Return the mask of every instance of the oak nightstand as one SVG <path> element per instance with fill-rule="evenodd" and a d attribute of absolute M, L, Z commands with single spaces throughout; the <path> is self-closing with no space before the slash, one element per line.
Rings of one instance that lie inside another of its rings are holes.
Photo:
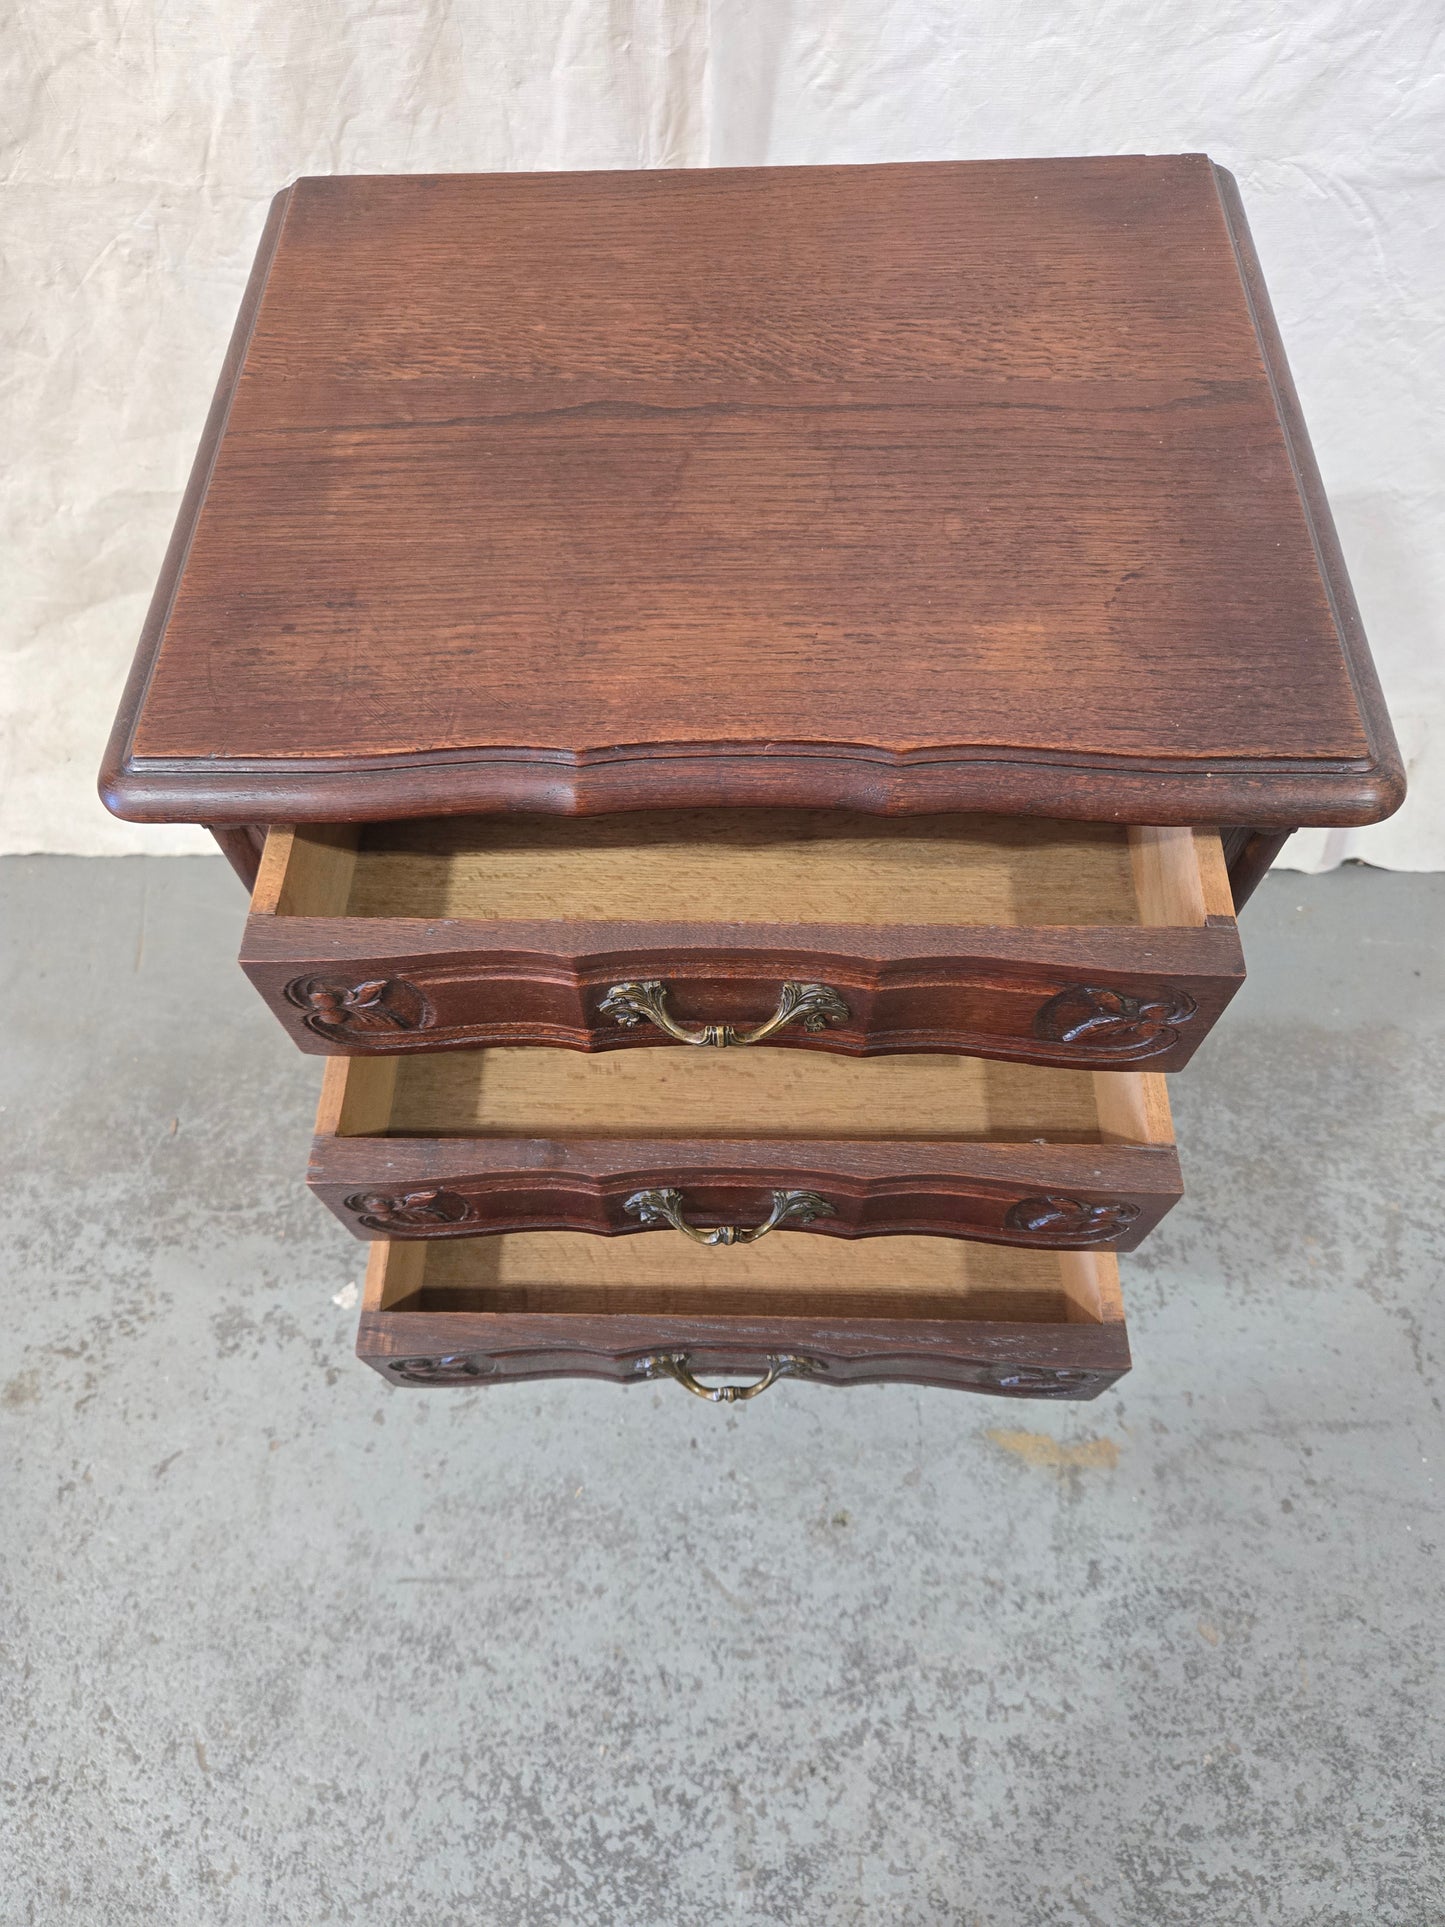
<path fill-rule="evenodd" d="M 776 1378 L 905 1380 L 1022 1396 L 1091 1397 L 1129 1366 L 1115 1251 L 1137 1245 L 1182 1191 L 1163 1074 L 1184 1067 L 1244 976 L 1235 914 L 1293 827 L 1376 820 L 1402 800 L 1401 767 L 1232 179 L 1196 156 L 710 171 L 300 180 L 275 201 L 105 764 L 102 794 L 123 817 L 207 823 L 254 893 L 240 961 L 299 1048 L 328 1057 L 310 1182 L 373 1253 L 358 1350 L 396 1383 L 468 1384 L 562 1374 L 675 1379 L 711 1398 L 748 1397 Z M 700 1371 L 756 1372 L 755 1385 L 704 1388 Z"/>

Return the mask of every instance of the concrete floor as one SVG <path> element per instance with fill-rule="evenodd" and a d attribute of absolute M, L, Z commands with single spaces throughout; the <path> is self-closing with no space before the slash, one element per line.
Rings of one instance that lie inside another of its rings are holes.
<path fill-rule="evenodd" d="M 1189 1196 L 1124 1272 L 1136 1370 L 1087 1407 L 1000 1402 L 933 1390 L 779 1388 L 745 1409 L 703 1407 L 676 1388 L 585 1384 L 432 1393 L 391 1390 L 350 1356 L 362 1251 L 302 1187 L 318 1065 L 297 1055 L 233 965 L 244 899 L 220 861 L 9 859 L 3 884 L 5 1189 L 11 1258 L 0 1364 L 4 1698 L 0 1713 L 0 1918 L 19 1923 L 667 1927 L 692 1919 L 836 1927 L 1215 1927 L 1216 1922 L 1428 1927 L 1441 1920 L 1441 1310 L 1445 880 L 1360 871 L 1271 878 L 1245 920 L 1252 980 L 1174 1092 Z"/>

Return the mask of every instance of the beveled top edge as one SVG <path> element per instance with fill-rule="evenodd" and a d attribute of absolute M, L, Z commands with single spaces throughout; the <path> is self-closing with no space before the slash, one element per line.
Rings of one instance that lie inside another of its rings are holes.
<path fill-rule="evenodd" d="M 1384 819 L 1400 807 L 1406 790 L 1403 764 L 1363 629 L 1233 175 L 1201 153 L 1078 157 L 1099 165 L 1197 162 L 1211 169 L 1269 376 L 1371 755 L 1360 762 L 1273 763 L 1261 758 L 1217 759 L 1207 768 L 1120 758 L 1069 758 L 1045 751 L 958 746 L 909 754 L 839 743 L 741 750 L 733 744 L 658 744 L 576 754 L 521 745 L 359 759 L 323 766 L 314 759 L 157 761 L 131 756 L 131 745 L 289 208 L 297 191 L 336 181 L 519 178 L 513 174 L 301 176 L 274 197 L 189 481 L 100 772 L 99 795 L 114 815 L 136 821 L 226 823 L 369 820 L 483 812 L 590 814 L 633 808 L 724 807 L 832 807 L 901 815 L 948 810 L 990 810 L 1084 820 L 1277 828 L 1352 826 Z M 546 176 L 805 173 L 932 168 L 1076 166 L 1068 157 L 1033 157 L 1023 161 L 900 162 L 725 169 L 557 170 Z"/>
<path fill-rule="evenodd" d="M 1164 768 L 1103 761 L 1069 763 L 979 754 L 914 762 L 872 749 L 849 752 L 845 745 L 769 752 L 693 744 L 587 759 L 516 750 L 438 759 L 387 759 L 347 768 L 252 763 L 238 766 L 134 764 L 104 771 L 101 795 L 116 814 L 138 821 L 269 822 L 371 821 L 477 813 L 600 814 L 633 809 L 718 808 L 837 808 L 890 816 L 978 810 L 1091 821 L 1292 829 L 1305 825 L 1349 826 L 1378 820 L 1398 808 L 1405 792 L 1402 772 L 1391 765 Z"/>
<path fill-rule="evenodd" d="M 1330 819 L 1330 823 L 1356 824 L 1382 820 L 1401 808 L 1407 792 L 1404 765 L 1352 587 L 1324 487 L 1234 174 L 1213 162 L 1211 170 L 1269 380 L 1304 511 L 1372 760 L 1361 767 L 1369 802 L 1364 814 Z M 1299 825 L 1325 825 L 1325 819 L 1308 815 L 1299 819 Z"/>
<path fill-rule="evenodd" d="M 515 183 L 533 180 L 645 178 L 651 181 L 702 177 L 718 181 L 744 176 L 765 176 L 920 172 L 954 169 L 971 171 L 1076 168 L 1082 165 L 1099 168 L 1177 165 L 1181 160 L 1217 168 L 1204 150 L 1186 150 L 1008 157 L 945 157 L 928 160 L 841 162 L 790 162 L 726 165 L 595 168 L 466 169 L 389 172 L 356 171 L 296 175 L 280 193 L 289 193 L 295 188 L 334 183 L 381 182 L 402 186 L 440 182 L 498 180 Z"/>

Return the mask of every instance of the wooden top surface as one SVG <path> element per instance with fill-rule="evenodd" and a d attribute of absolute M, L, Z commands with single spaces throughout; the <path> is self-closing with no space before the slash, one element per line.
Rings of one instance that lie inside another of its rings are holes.
<path fill-rule="evenodd" d="M 557 812 L 764 803 L 900 811 L 988 808 L 1080 817 L 1271 826 L 1372 820 L 1397 807 L 1403 788 L 1395 749 L 1231 180 L 1201 156 L 633 173 L 303 179 L 277 198 L 101 781 L 107 802 L 127 817 L 216 821 L 365 818 L 510 808 Z"/>

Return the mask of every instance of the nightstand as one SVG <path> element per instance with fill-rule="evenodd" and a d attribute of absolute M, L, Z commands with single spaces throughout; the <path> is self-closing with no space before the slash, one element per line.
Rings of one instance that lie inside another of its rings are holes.
<path fill-rule="evenodd" d="M 205 822 L 253 891 L 240 962 L 298 1048 L 327 1058 L 310 1183 L 372 1253 L 358 1350 L 396 1384 L 479 1384 L 565 1373 L 675 1381 L 726 1403 L 788 1376 L 826 1385 L 889 1379 L 1023 1396 L 1091 1397 L 1129 1366 L 1115 1252 L 1135 1247 L 1182 1192 L 1164 1074 L 1184 1068 L 1244 977 L 1236 913 L 1294 826 L 1370 822 L 1399 806 L 1403 774 L 1232 179 L 1203 156 L 706 171 L 302 180 L 276 198 L 101 778 L 109 807 L 136 820 Z"/>

